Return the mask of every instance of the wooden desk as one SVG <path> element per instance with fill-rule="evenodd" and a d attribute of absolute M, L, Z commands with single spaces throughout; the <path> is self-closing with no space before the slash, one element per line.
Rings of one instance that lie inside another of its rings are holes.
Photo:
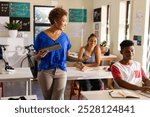
<path fill-rule="evenodd" d="M 85 97 L 87 100 L 140 100 L 138 99 L 143 100 L 150 100 L 150 98 L 147 97 L 140 94 L 136 94 L 141 98 L 113 98 L 109 95 L 109 91 L 112 91 L 110 90 L 101 90 L 99 91 L 81 91 L 81 96 L 82 94 L 84 98 Z M 120 89 L 115 89 L 118 90 Z"/>
<path fill-rule="evenodd" d="M 15 68 L 15 71 L 11 73 L 5 72 L 4 71 L 1 75 L 0 73 L 0 82 L 10 82 L 14 81 L 12 82 L 17 81 L 25 81 L 26 83 L 26 95 L 31 95 L 32 93 L 31 78 L 33 78 L 33 76 L 31 72 L 30 68 Z"/>
<path fill-rule="evenodd" d="M 84 80 L 89 79 L 108 79 L 113 78 L 113 77 L 110 71 L 107 71 L 103 69 L 108 66 L 100 66 L 98 67 L 90 67 L 92 68 L 88 70 L 83 72 L 83 71 L 78 70 L 76 67 L 67 67 L 67 80 L 81 80 L 86 79 Z"/>

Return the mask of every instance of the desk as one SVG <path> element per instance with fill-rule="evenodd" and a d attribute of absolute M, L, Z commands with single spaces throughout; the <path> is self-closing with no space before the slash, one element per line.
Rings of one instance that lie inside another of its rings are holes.
<path fill-rule="evenodd" d="M 102 55 L 101 58 L 102 62 L 104 59 L 104 61 L 108 61 L 110 65 L 114 58 L 115 59 L 118 57 L 115 55 L 109 54 L 111 55 L 107 56 Z"/>
<path fill-rule="evenodd" d="M 15 68 L 15 71 L 11 73 L 5 72 L 4 71 L 1 75 L 0 73 L 0 82 L 5 82 L 20 81 L 25 81 L 26 83 L 26 95 L 31 95 L 32 91 L 31 80 L 32 77 L 33 79 L 33 76 L 30 70 L 30 68 Z"/>
<path fill-rule="evenodd" d="M 35 95 L 29 95 L 27 96 L 23 96 L 28 100 L 37 100 L 37 96 Z M 9 97 L 2 97 L 1 100 L 8 100 L 10 98 L 18 98 L 22 96 L 11 96 Z"/>
<path fill-rule="evenodd" d="M 114 60 L 112 59 L 115 59 L 118 57 L 115 55 L 111 54 L 108 56 L 104 56 L 102 53 L 101 58 L 102 62 L 104 59 L 104 61 L 108 61 L 110 65 L 110 63 Z M 76 52 L 70 52 L 70 55 L 74 57 L 78 58 L 78 53 Z"/>
<path fill-rule="evenodd" d="M 85 72 L 79 70 L 75 67 L 67 67 L 67 80 L 81 80 L 85 79 L 83 80 L 90 79 L 109 79 L 113 78 L 113 77 L 110 71 L 107 71 L 103 69 L 108 66 L 100 66 L 98 67 L 90 67 L 90 69 L 86 71 L 83 71 Z"/>
<path fill-rule="evenodd" d="M 88 100 L 140 100 L 138 99 L 143 100 L 150 100 L 150 98 L 144 96 L 139 94 L 137 95 L 141 98 L 113 98 L 109 95 L 109 91 L 112 91 L 110 90 L 102 90 L 100 91 L 81 91 L 81 95 L 83 95 L 83 97 L 84 97 Z M 118 90 L 120 89 L 115 89 Z"/>

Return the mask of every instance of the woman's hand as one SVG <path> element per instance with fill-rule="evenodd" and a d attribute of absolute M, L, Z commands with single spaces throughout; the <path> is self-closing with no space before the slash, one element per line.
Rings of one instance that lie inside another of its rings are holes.
<path fill-rule="evenodd" d="M 40 59 L 45 57 L 47 55 L 48 51 L 46 50 L 42 51 L 40 51 L 35 55 L 35 59 L 37 60 L 41 60 Z"/>
<path fill-rule="evenodd" d="M 42 58 L 43 58 L 47 55 L 48 51 L 49 50 L 45 50 L 43 51 L 39 51 L 38 53 L 41 59 Z"/>

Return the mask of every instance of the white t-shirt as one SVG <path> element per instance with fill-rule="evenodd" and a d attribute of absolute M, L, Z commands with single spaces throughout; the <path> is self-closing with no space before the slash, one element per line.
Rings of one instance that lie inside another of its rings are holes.
<path fill-rule="evenodd" d="M 146 77 L 146 76 L 142 68 L 140 63 L 135 61 L 132 61 L 134 62 L 130 65 L 124 65 L 119 62 L 117 62 L 113 64 L 111 69 L 113 77 L 116 78 L 120 78 L 127 82 L 128 82 L 135 85 L 142 86 L 142 77 Z"/>

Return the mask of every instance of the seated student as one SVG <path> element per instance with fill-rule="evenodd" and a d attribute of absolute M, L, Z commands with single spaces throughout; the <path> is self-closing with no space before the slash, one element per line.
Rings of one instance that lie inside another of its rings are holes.
<path fill-rule="evenodd" d="M 134 47 L 134 43 L 130 40 L 124 40 L 120 45 L 121 49 L 120 53 L 122 54 L 123 58 L 123 59 L 113 64 L 111 68 L 112 74 L 115 80 L 119 86 L 127 89 L 136 90 L 146 91 L 150 91 L 150 81 L 146 76 L 142 68 L 140 63 L 132 59 L 134 54 L 135 54 Z"/>
<path fill-rule="evenodd" d="M 81 70 L 83 70 L 88 67 L 96 67 L 100 65 L 101 52 L 100 48 L 97 44 L 97 38 L 95 34 L 91 34 L 88 38 L 87 45 L 80 48 L 78 56 L 78 58 L 80 61 L 84 61 L 83 63 L 79 62 L 78 64 L 77 62 L 77 67 Z M 102 81 L 99 79 L 93 79 L 89 80 L 80 80 L 78 81 L 80 85 L 81 89 L 81 90 L 85 91 L 94 90 L 100 90 L 102 87 Z"/>

